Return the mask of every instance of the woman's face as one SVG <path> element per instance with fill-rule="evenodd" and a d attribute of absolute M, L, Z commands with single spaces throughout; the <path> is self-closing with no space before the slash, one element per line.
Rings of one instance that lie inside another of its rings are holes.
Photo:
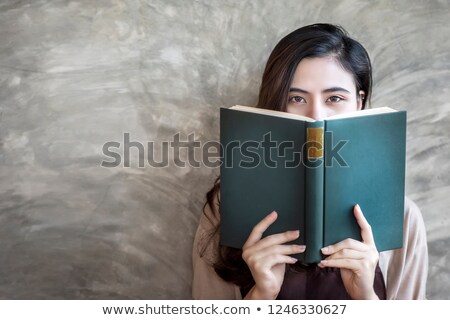
<path fill-rule="evenodd" d="M 325 57 L 321 58 L 304 58 L 298 65 L 291 84 L 288 97 L 287 112 L 306 116 L 317 120 L 337 114 L 353 111 L 360 110 L 362 106 L 363 91 L 356 93 L 356 86 L 354 82 L 352 74 L 344 70 L 337 61 L 330 57 Z"/>

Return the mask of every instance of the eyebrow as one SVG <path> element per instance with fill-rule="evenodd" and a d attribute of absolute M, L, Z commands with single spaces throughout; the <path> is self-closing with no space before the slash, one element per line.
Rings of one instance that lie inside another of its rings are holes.
<path fill-rule="evenodd" d="M 333 87 L 326 89 L 321 92 L 323 93 L 327 93 L 340 91 L 341 92 L 351 93 L 351 92 L 341 87 Z M 305 90 L 299 88 L 293 87 L 289 89 L 289 92 L 297 92 L 307 94 L 309 94 L 309 92 Z"/>

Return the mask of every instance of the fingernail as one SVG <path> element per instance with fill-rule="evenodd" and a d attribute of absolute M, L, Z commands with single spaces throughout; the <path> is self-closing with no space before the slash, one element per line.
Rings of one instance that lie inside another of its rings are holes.
<path fill-rule="evenodd" d="M 300 251 L 304 251 L 306 248 L 306 246 L 304 245 L 297 245 L 297 249 Z"/>
<path fill-rule="evenodd" d="M 324 253 L 327 253 L 329 251 L 329 247 L 325 247 L 320 250 Z"/>
<path fill-rule="evenodd" d="M 358 205 L 360 204 L 356 204 L 356 208 L 360 213 L 361 209 L 360 206 Z"/>
<path fill-rule="evenodd" d="M 298 259 L 291 257 L 291 259 L 292 263 L 296 263 L 298 260 Z"/>
<path fill-rule="evenodd" d="M 326 265 L 328 261 L 326 260 L 322 260 L 321 259 L 320 264 L 325 265 Z"/>

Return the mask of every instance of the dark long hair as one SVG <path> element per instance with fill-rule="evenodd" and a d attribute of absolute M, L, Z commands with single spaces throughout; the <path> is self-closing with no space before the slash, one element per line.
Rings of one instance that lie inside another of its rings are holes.
<path fill-rule="evenodd" d="M 268 59 L 262 79 L 257 107 L 267 109 L 282 111 L 286 111 L 286 107 L 288 100 L 288 92 L 296 69 L 301 60 L 305 58 L 326 57 L 331 56 L 339 62 L 343 69 L 353 75 L 357 94 L 362 89 L 365 93 L 365 99 L 363 100 L 362 109 L 366 108 L 366 102 L 370 100 L 372 84 L 372 71 L 370 59 L 367 52 L 361 44 L 355 40 L 349 37 L 346 31 L 342 27 L 328 24 L 312 24 L 298 29 L 285 36 L 274 48 Z"/>
<path fill-rule="evenodd" d="M 362 89 L 366 95 L 362 102 L 362 110 L 370 102 L 372 83 L 372 72 L 371 63 L 367 52 L 361 44 L 348 36 L 347 32 L 342 27 L 329 24 L 313 24 L 298 29 L 285 36 L 275 47 L 269 57 L 263 74 L 258 101 L 256 107 L 281 111 L 285 111 L 288 100 L 288 91 L 297 67 L 301 60 L 305 58 L 324 57 L 332 56 L 348 72 L 353 75 L 357 94 Z M 224 280 L 236 284 L 246 292 L 254 283 L 250 270 L 242 258 L 242 250 L 220 246 L 213 251 L 219 252 L 213 264 L 216 273 Z M 220 176 L 215 180 L 213 188 L 206 194 L 206 202 L 203 208 L 204 214 L 206 206 L 211 206 L 215 215 L 220 213 L 214 211 L 214 201 L 220 189 Z M 218 235 L 220 224 L 210 232 L 211 238 Z M 201 254 L 205 252 L 205 248 L 199 248 Z M 216 243 L 210 240 L 207 244 Z"/>

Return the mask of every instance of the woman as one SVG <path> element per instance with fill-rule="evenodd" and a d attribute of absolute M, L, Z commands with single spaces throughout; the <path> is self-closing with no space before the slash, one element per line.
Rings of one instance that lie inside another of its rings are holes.
<path fill-rule="evenodd" d="M 289 231 L 263 238 L 262 234 L 277 218 L 276 212 L 271 213 L 255 226 L 242 250 L 238 250 L 219 246 L 218 239 L 220 223 L 219 204 L 219 178 L 213 188 L 209 191 L 195 239 L 193 251 L 193 298 L 210 299 L 424 299 L 425 294 L 428 260 L 425 230 L 420 211 L 411 200 L 405 198 L 404 243 L 402 249 L 378 253 L 374 244 L 372 232 L 359 206 L 354 207 L 355 217 L 361 229 L 362 241 L 348 239 L 322 249 L 327 258 L 319 263 L 307 265 L 298 263 L 290 255 L 308 250 L 303 246 L 285 244 L 299 237 L 298 231 Z M 358 42 L 350 38 L 342 28 L 327 24 L 314 24 L 296 30 L 285 37 L 275 47 L 268 60 L 263 76 L 257 107 L 293 113 L 319 119 L 335 114 L 364 109 L 370 99 L 372 82 L 371 65 L 367 52 Z"/>

